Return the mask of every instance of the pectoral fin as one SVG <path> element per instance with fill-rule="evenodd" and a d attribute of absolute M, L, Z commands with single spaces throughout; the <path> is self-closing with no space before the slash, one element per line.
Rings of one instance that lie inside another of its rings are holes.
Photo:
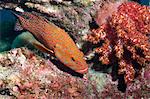
<path fill-rule="evenodd" d="M 34 47 L 30 42 L 34 40 L 35 39 L 33 35 L 31 33 L 27 32 L 24 32 L 20 34 L 13 40 L 12 46 L 11 44 L 11 48 L 17 48 L 21 47 L 26 46 L 30 48 L 34 48 Z"/>
<path fill-rule="evenodd" d="M 31 47 L 32 46 L 36 48 L 41 50 L 42 51 L 53 55 L 55 53 L 50 49 L 46 48 L 45 46 L 35 39 L 33 35 L 29 32 L 23 32 L 23 33 L 17 36 L 13 42 L 11 48 L 16 48 L 24 46 Z"/>
<path fill-rule="evenodd" d="M 42 44 L 36 40 L 37 41 L 33 40 L 35 41 L 32 41 L 32 44 L 37 48 L 46 53 L 48 53 L 52 55 L 54 55 L 54 52 L 51 50 L 47 48 Z"/>

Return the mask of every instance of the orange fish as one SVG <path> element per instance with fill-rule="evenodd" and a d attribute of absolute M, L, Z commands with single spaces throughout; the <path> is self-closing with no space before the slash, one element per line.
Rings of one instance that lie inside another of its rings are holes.
<path fill-rule="evenodd" d="M 33 34 L 34 36 L 39 42 L 33 42 L 33 45 L 41 50 L 50 54 L 53 54 L 66 66 L 77 72 L 82 74 L 87 73 L 88 69 L 88 66 L 86 62 L 83 58 L 84 55 L 83 54 L 78 48 L 74 42 L 68 34 L 62 29 L 51 23 L 47 20 L 44 18 L 40 16 L 35 15 L 27 12 L 24 12 L 20 15 L 13 13 L 17 16 L 22 27 Z"/>

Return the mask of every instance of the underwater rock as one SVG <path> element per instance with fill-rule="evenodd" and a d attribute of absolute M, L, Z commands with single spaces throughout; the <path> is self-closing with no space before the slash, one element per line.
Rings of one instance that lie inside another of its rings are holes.
<path fill-rule="evenodd" d="M 91 99 L 116 98 L 115 97 L 121 98 L 126 97 L 131 98 L 132 96 L 136 99 L 140 97 L 140 98 L 144 97 L 144 99 L 146 99 L 149 97 L 148 92 L 149 88 L 150 89 L 148 80 L 144 78 L 144 75 L 135 80 L 135 83 L 128 86 L 126 93 L 123 93 L 117 89 L 117 82 L 112 82 L 111 80 L 111 76 L 107 74 L 96 72 L 90 69 L 88 74 L 86 75 L 82 78 L 76 77 L 64 72 L 59 70 L 53 63 L 36 55 L 32 52 L 25 48 L 19 48 L 11 50 L 10 52 L 1 53 L 0 56 L 0 98 L 51 98 L 80 99 L 84 99 L 82 98 Z M 143 75 L 145 71 L 149 70 L 150 69 L 145 69 L 147 70 L 143 70 Z"/>
<path fill-rule="evenodd" d="M 44 60 L 43 58 L 37 56 L 33 53 L 25 48 L 17 48 L 19 49 L 14 49 L 6 53 L 1 53 L 0 56 L 0 82 L 1 80 L 0 87 L 1 89 L 8 88 L 9 91 L 11 95 L 11 97 L 24 98 L 28 97 L 29 98 L 56 98 L 76 98 L 80 99 L 85 98 L 94 98 L 96 94 L 91 95 L 92 93 L 92 87 L 90 83 L 90 82 L 78 77 L 74 77 L 60 70 L 48 60 Z"/>

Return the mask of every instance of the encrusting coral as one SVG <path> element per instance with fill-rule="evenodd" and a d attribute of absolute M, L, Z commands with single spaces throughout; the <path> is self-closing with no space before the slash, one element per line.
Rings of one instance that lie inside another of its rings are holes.
<path fill-rule="evenodd" d="M 91 82 L 81 78 L 72 76 L 58 69 L 51 61 L 44 59 L 32 52 L 26 48 L 17 48 L 8 52 L 2 53 L 0 55 L 0 99 L 5 99 L 1 96 L 7 96 L 7 99 L 13 98 L 26 99 L 26 98 L 31 99 L 35 98 L 35 99 L 39 98 L 46 99 L 48 98 L 53 99 L 58 99 L 56 98 L 63 99 L 71 99 L 76 98 L 74 99 L 91 98 L 95 98 L 96 97 L 92 88 Z M 90 95 L 93 94 L 92 96 Z"/>
<path fill-rule="evenodd" d="M 92 32 L 94 33 L 87 35 L 87 40 L 93 43 L 93 44 L 97 44 L 101 42 L 99 41 L 105 41 L 102 45 L 95 49 L 95 52 L 99 54 L 100 55 L 99 60 L 104 64 L 109 65 L 107 64 L 113 65 L 118 64 L 118 73 L 119 75 L 123 74 L 124 76 L 125 83 L 127 84 L 134 80 L 135 74 L 136 72 L 140 72 L 139 69 L 144 65 L 146 65 L 146 61 L 150 61 L 150 46 L 149 39 L 148 35 L 150 34 L 150 8 L 146 6 L 143 6 L 137 3 L 133 2 L 125 2 L 118 6 L 117 10 L 112 13 L 112 15 L 109 15 L 104 23 L 97 23 L 100 25 L 98 29 L 93 29 Z M 101 19 L 99 14 L 97 19 Z"/>

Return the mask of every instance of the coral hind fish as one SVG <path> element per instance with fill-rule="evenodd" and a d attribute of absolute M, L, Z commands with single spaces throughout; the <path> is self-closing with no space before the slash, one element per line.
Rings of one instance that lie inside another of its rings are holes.
<path fill-rule="evenodd" d="M 19 20 L 19 22 L 23 28 L 24 29 L 32 33 L 34 36 L 39 42 L 33 42 L 33 45 L 37 48 L 41 50 L 50 54 L 53 54 L 66 66 L 77 72 L 82 74 L 87 73 L 88 69 L 88 66 L 86 62 L 83 58 L 84 55 L 83 54 L 78 48 L 74 42 L 68 34 L 62 29 L 51 23 L 46 19 L 40 16 L 35 15 L 28 12 L 24 12 L 20 14 L 17 14 L 13 12 L 17 17 Z"/>

